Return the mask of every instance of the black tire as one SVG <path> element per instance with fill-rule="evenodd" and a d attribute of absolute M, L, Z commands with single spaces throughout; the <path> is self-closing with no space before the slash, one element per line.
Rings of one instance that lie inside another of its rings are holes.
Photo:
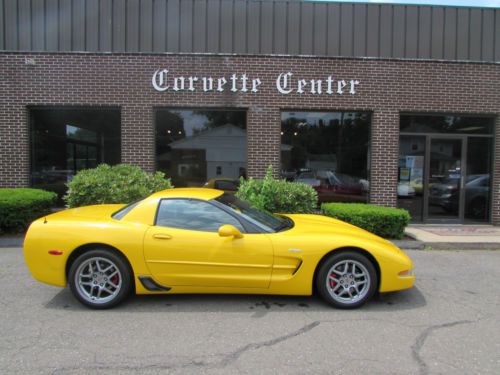
<path fill-rule="evenodd" d="M 122 256 L 110 250 L 104 249 L 96 249 L 88 251 L 77 257 L 70 267 L 68 278 L 70 289 L 75 298 L 84 305 L 93 309 L 109 309 L 119 304 L 130 294 L 132 286 L 132 272 L 129 266 Z M 101 272 L 111 265 L 114 267 L 105 272 Z M 90 276 L 83 275 L 83 272 L 88 272 Z M 92 299 L 93 294 L 97 295 Z M 97 297 L 98 294 L 103 297 Z"/>
<path fill-rule="evenodd" d="M 369 259 L 365 256 L 359 253 L 352 251 L 342 251 L 340 252 L 331 254 L 321 265 L 318 271 L 316 279 L 316 287 L 318 292 L 323 299 L 334 307 L 342 309 L 353 309 L 361 306 L 371 299 L 377 290 L 378 284 L 377 274 L 375 268 Z M 344 274 L 341 274 L 344 270 L 346 263 L 351 269 Z M 347 295 L 345 298 L 337 294 Z M 354 276 L 363 274 L 363 277 L 359 276 Z M 354 274 L 351 268 L 354 267 Z M 363 284 L 363 280 L 368 281 Z M 330 275 L 334 275 L 331 279 Z M 357 294 L 356 290 L 360 291 Z"/>

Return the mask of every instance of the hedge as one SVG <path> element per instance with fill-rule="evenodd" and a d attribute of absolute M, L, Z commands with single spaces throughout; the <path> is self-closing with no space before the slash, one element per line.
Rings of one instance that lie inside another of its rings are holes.
<path fill-rule="evenodd" d="M 22 188 L 2 188 L 0 191 L 0 232 L 20 232 L 26 229 L 32 221 L 44 215 L 48 214 L 55 203 L 57 196 L 55 193 L 46 191 L 40 189 Z"/>
<path fill-rule="evenodd" d="M 322 203 L 321 210 L 323 214 L 331 217 L 336 218 L 362 228 L 379 236 L 386 238 L 400 239 L 403 236 L 405 227 L 409 224 L 410 218 L 408 211 L 401 209 L 391 208 L 359 203 Z"/>
<path fill-rule="evenodd" d="M 309 213 L 317 210 L 318 199 L 317 192 L 310 186 L 302 183 L 294 182 L 289 182 L 283 179 L 274 179 L 272 167 L 269 167 L 264 179 L 255 179 L 251 178 L 247 180 L 242 179 L 236 196 L 241 199 L 247 201 L 255 207 L 265 210 L 271 213 Z"/>
<path fill-rule="evenodd" d="M 173 187 L 169 179 L 165 179 L 165 175 L 161 172 L 152 173 L 148 173 L 136 166 L 121 164 L 114 166 L 110 166 L 106 164 L 102 164 L 93 169 L 89 169 L 78 172 L 68 184 L 68 193 L 63 197 L 69 207 L 75 207 L 87 205 L 121 203 L 127 204 L 143 198 L 155 192 Z"/>

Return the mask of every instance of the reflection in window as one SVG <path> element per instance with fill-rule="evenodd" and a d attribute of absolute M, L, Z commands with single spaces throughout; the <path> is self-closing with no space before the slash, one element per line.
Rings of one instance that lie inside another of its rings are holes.
<path fill-rule="evenodd" d="M 94 143 L 94 144 L 98 142 L 98 132 L 94 130 L 85 129 L 80 127 L 70 125 L 66 125 L 66 135 L 68 139 L 71 139 L 85 141 L 89 142 Z"/>
<path fill-rule="evenodd" d="M 217 232 L 220 227 L 227 224 L 232 225 L 244 233 L 244 229 L 239 221 L 229 214 L 209 203 L 197 200 L 179 199 L 166 199 L 161 201 L 157 216 L 156 226 L 160 226 L 191 230 Z"/>
<path fill-rule="evenodd" d="M 465 186 L 465 220 L 471 222 L 489 222 L 489 215 L 491 183 L 490 174 L 492 162 L 492 138 L 469 137 L 468 141 L 467 152 L 467 176 Z"/>
<path fill-rule="evenodd" d="M 423 217 L 423 196 L 424 164 L 426 138 L 423 136 L 400 136 L 400 143 L 399 160 L 397 193 L 398 199 L 398 207 L 403 208 L 409 211 L 413 221 L 422 221 Z"/>
<path fill-rule="evenodd" d="M 456 134 L 493 134 L 493 118 L 462 116 L 423 115 L 402 115 L 400 121 L 400 128 L 401 132 L 410 133 L 433 133 Z"/>
<path fill-rule="evenodd" d="M 302 182 L 310 185 L 317 190 L 320 202 L 330 201 L 367 202 L 369 187 L 369 138 L 370 114 L 360 112 L 282 112 L 281 116 L 282 126 L 281 149 L 282 177 L 291 181 Z"/>
<path fill-rule="evenodd" d="M 239 178 L 246 169 L 246 155 L 247 151 L 246 140 L 246 112 L 241 110 L 194 110 L 160 109 L 156 113 L 156 163 L 157 169 L 166 173 L 176 187 L 187 186 L 202 186 L 206 181 L 216 178 Z"/>
<path fill-rule="evenodd" d="M 80 170 L 96 167 L 100 163 L 116 164 L 120 162 L 120 110 L 108 109 L 76 108 L 63 109 L 59 108 L 33 108 L 30 112 L 31 124 L 31 186 L 57 192 L 61 197 L 65 192 L 66 188 L 65 184 Z"/>
<path fill-rule="evenodd" d="M 236 192 L 238 190 L 240 181 L 238 180 L 217 180 L 214 185 L 215 189 L 217 189 L 227 191 L 232 191 Z"/>

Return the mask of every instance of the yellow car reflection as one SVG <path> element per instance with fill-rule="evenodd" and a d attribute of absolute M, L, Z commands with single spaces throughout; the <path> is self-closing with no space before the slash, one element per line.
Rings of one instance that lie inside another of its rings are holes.
<path fill-rule="evenodd" d="M 208 188 L 221 190 L 227 193 L 234 194 L 237 192 L 240 184 L 240 180 L 239 179 L 227 178 L 213 178 L 215 179 L 211 179 L 205 183 L 203 187 Z"/>

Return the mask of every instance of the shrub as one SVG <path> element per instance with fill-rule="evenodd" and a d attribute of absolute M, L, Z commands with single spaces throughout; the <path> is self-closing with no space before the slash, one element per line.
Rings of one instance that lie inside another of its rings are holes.
<path fill-rule="evenodd" d="M 2 188 L 0 191 L 0 232 L 19 232 L 25 230 L 32 221 L 46 214 L 50 213 L 51 209 L 55 202 L 57 197 L 55 193 L 38 189 L 22 188 Z"/>
<path fill-rule="evenodd" d="M 317 193 L 313 188 L 306 184 L 294 182 L 290 182 L 280 179 L 274 179 L 272 175 L 273 173 L 272 168 L 270 165 L 264 179 L 254 179 L 242 180 L 236 196 L 241 199 L 247 201 L 254 206 L 272 213 L 308 213 L 314 211 L 317 207 L 318 200 Z"/>
<path fill-rule="evenodd" d="M 79 171 L 68 184 L 68 192 L 64 199 L 69 207 L 76 207 L 86 205 L 110 203 L 130 203 L 145 197 L 157 191 L 172 188 L 170 179 L 165 179 L 163 172 L 149 173 L 145 172 L 136 166 L 122 164 L 114 166 L 110 166 L 106 164 L 101 164 L 97 168 Z"/>
<path fill-rule="evenodd" d="M 359 203 L 325 203 L 321 205 L 321 212 L 325 215 L 339 219 L 357 226 L 382 237 L 398 239 L 402 238 L 404 231 L 410 220 L 410 215 L 406 210 L 402 209 L 391 208 Z"/>

